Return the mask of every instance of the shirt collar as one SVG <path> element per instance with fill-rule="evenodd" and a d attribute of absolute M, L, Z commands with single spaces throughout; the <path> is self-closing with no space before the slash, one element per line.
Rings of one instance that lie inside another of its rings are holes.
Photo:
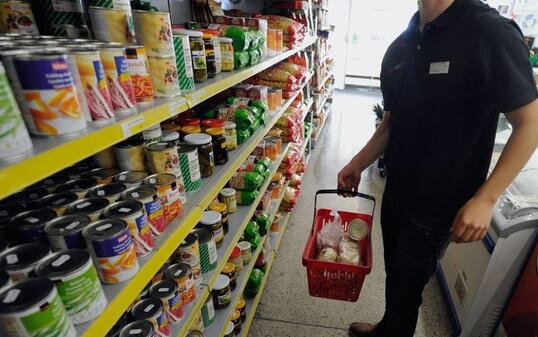
<path fill-rule="evenodd" d="M 454 22 L 465 8 L 466 2 L 469 2 L 471 0 L 455 0 L 444 12 L 439 15 L 436 19 L 429 23 L 429 25 L 441 28 L 449 26 L 453 22 Z M 418 32 L 420 23 L 420 15 L 418 10 L 411 19 L 407 29 L 410 33 L 414 32 Z"/>

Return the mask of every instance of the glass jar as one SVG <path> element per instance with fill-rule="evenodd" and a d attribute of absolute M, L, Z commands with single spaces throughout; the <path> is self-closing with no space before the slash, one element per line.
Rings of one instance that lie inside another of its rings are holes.
<path fill-rule="evenodd" d="M 220 44 L 221 56 L 221 70 L 225 72 L 234 71 L 234 50 L 232 45 L 233 41 L 231 38 L 224 37 L 220 37 L 219 40 Z"/>
<path fill-rule="evenodd" d="M 231 214 L 235 213 L 237 210 L 236 190 L 232 188 L 223 188 L 219 194 L 219 200 L 226 205 L 228 213 Z"/>
<path fill-rule="evenodd" d="M 184 127 L 189 126 L 195 126 L 200 127 L 201 125 L 200 119 L 194 118 L 187 118 L 181 121 L 181 125 Z"/>
<path fill-rule="evenodd" d="M 244 298 L 242 296 L 238 301 L 236 305 L 236 310 L 240 311 L 241 321 L 243 323 L 245 322 L 247 317 L 246 312 L 246 302 Z"/>
<path fill-rule="evenodd" d="M 237 139 L 236 124 L 233 122 L 226 122 L 225 124 L 225 128 L 226 146 L 228 151 L 232 151 L 236 149 L 237 147 Z"/>
<path fill-rule="evenodd" d="M 227 163 L 229 159 L 227 148 L 225 132 L 224 127 L 224 122 L 217 120 L 213 120 L 217 122 L 211 124 L 211 127 L 206 128 L 206 133 L 212 137 L 212 141 L 214 152 L 215 165 L 223 165 Z"/>
<path fill-rule="evenodd" d="M 214 43 L 213 36 L 212 34 L 206 34 L 203 34 L 203 40 L 204 44 L 206 61 L 207 69 L 207 74 L 208 78 L 212 78 L 216 76 L 217 70 L 216 60 L 215 55 L 215 47 Z"/>
<path fill-rule="evenodd" d="M 189 144 L 193 145 L 197 147 L 200 167 L 201 177 L 205 178 L 210 176 L 214 174 L 215 169 L 214 156 L 211 136 L 206 134 L 198 133 L 192 133 L 194 134 L 189 134 L 184 137 L 184 141 Z"/>
<path fill-rule="evenodd" d="M 232 291 L 234 291 L 237 285 L 235 266 L 232 262 L 227 262 L 223 268 L 221 272 L 221 274 L 228 276 L 230 280 L 230 286 Z"/>
<path fill-rule="evenodd" d="M 214 48 L 215 60 L 216 68 L 216 72 L 217 74 L 222 72 L 222 63 L 221 50 L 219 37 L 214 35 L 212 39 L 213 40 Z"/>
<path fill-rule="evenodd" d="M 246 241 L 242 241 L 238 243 L 238 247 L 240 248 L 243 262 L 243 264 L 249 264 L 252 259 L 252 255 L 251 248 L 252 246 L 250 242 Z"/>
<path fill-rule="evenodd" d="M 202 130 L 200 126 L 185 126 L 181 128 L 181 133 L 183 140 L 185 136 L 191 134 L 202 133 Z"/>
<path fill-rule="evenodd" d="M 208 209 L 211 211 L 219 212 L 221 214 L 222 218 L 222 222 L 223 226 L 224 234 L 227 234 L 229 230 L 228 214 L 226 204 L 218 202 L 214 202 L 210 204 Z"/>
<path fill-rule="evenodd" d="M 240 273 L 242 271 L 243 267 L 243 262 L 240 248 L 235 246 L 231 253 L 229 258 L 228 261 L 229 262 L 233 263 L 235 265 L 235 269 L 237 273 Z"/>
<path fill-rule="evenodd" d="M 225 275 L 220 275 L 218 276 L 216 281 L 213 287 L 212 293 L 213 303 L 215 309 L 224 309 L 230 305 L 232 296 L 230 284 L 230 279 Z"/>
<path fill-rule="evenodd" d="M 189 36 L 190 45 L 193 67 L 194 74 L 194 78 L 195 82 L 202 82 L 206 81 L 208 77 L 206 59 L 206 55 L 205 46 L 203 38 L 203 33 L 196 31 L 186 31 Z"/>
<path fill-rule="evenodd" d="M 222 217 L 220 213 L 215 211 L 204 211 L 198 225 L 199 228 L 205 228 L 209 229 L 213 232 L 214 236 L 215 243 L 217 248 L 219 248 L 223 245 L 224 234 L 222 222 Z"/>
<path fill-rule="evenodd" d="M 237 337 L 240 334 L 241 330 L 241 316 L 239 311 L 238 310 L 234 310 L 231 316 L 231 321 L 234 325 L 234 332 Z"/>

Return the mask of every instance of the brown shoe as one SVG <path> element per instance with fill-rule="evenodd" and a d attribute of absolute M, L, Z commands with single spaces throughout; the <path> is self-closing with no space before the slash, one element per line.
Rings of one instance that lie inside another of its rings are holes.
<path fill-rule="evenodd" d="M 375 333 L 375 331 L 376 325 L 365 323 L 352 323 L 348 329 L 348 333 L 350 337 L 373 337 Z"/>

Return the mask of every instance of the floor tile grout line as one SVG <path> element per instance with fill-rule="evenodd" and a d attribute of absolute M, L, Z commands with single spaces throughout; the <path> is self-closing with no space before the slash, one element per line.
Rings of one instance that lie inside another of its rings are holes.
<path fill-rule="evenodd" d="M 321 325 L 310 323 L 291 321 L 276 319 L 274 319 L 257 316 L 256 315 L 255 320 L 263 320 L 273 322 L 277 322 L 291 324 L 295 325 L 308 326 L 322 328 L 336 330 L 347 331 L 347 329 L 336 327 Z"/>

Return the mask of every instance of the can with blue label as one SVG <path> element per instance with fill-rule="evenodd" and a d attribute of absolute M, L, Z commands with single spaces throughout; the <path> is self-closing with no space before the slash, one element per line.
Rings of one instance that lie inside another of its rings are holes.
<path fill-rule="evenodd" d="M 86 249 L 86 244 L 82 235 L 83 229 L 90 224 L 91 220 L 88 216 L 81 214 L 74 214 L 72 215 L 66 215 L 58 217 L 48 222 L 45 226 L 45 232 L 48 238 L 53 251 L 59 251 L 69 249 Z"/>
<path fill-rule="evenodd" d="M 8 223 L 9 229 L 14 236 L 16 242 L 23 243 L 29 243 L 37 241 L 47 242 L 47 238 L 44 229 L 46 223 L 51 220 L 57 217 L 56 211 L 50 209 L 42 208 L 40 209 L 36 209 L 23 212 L 13 217 Z"/>

